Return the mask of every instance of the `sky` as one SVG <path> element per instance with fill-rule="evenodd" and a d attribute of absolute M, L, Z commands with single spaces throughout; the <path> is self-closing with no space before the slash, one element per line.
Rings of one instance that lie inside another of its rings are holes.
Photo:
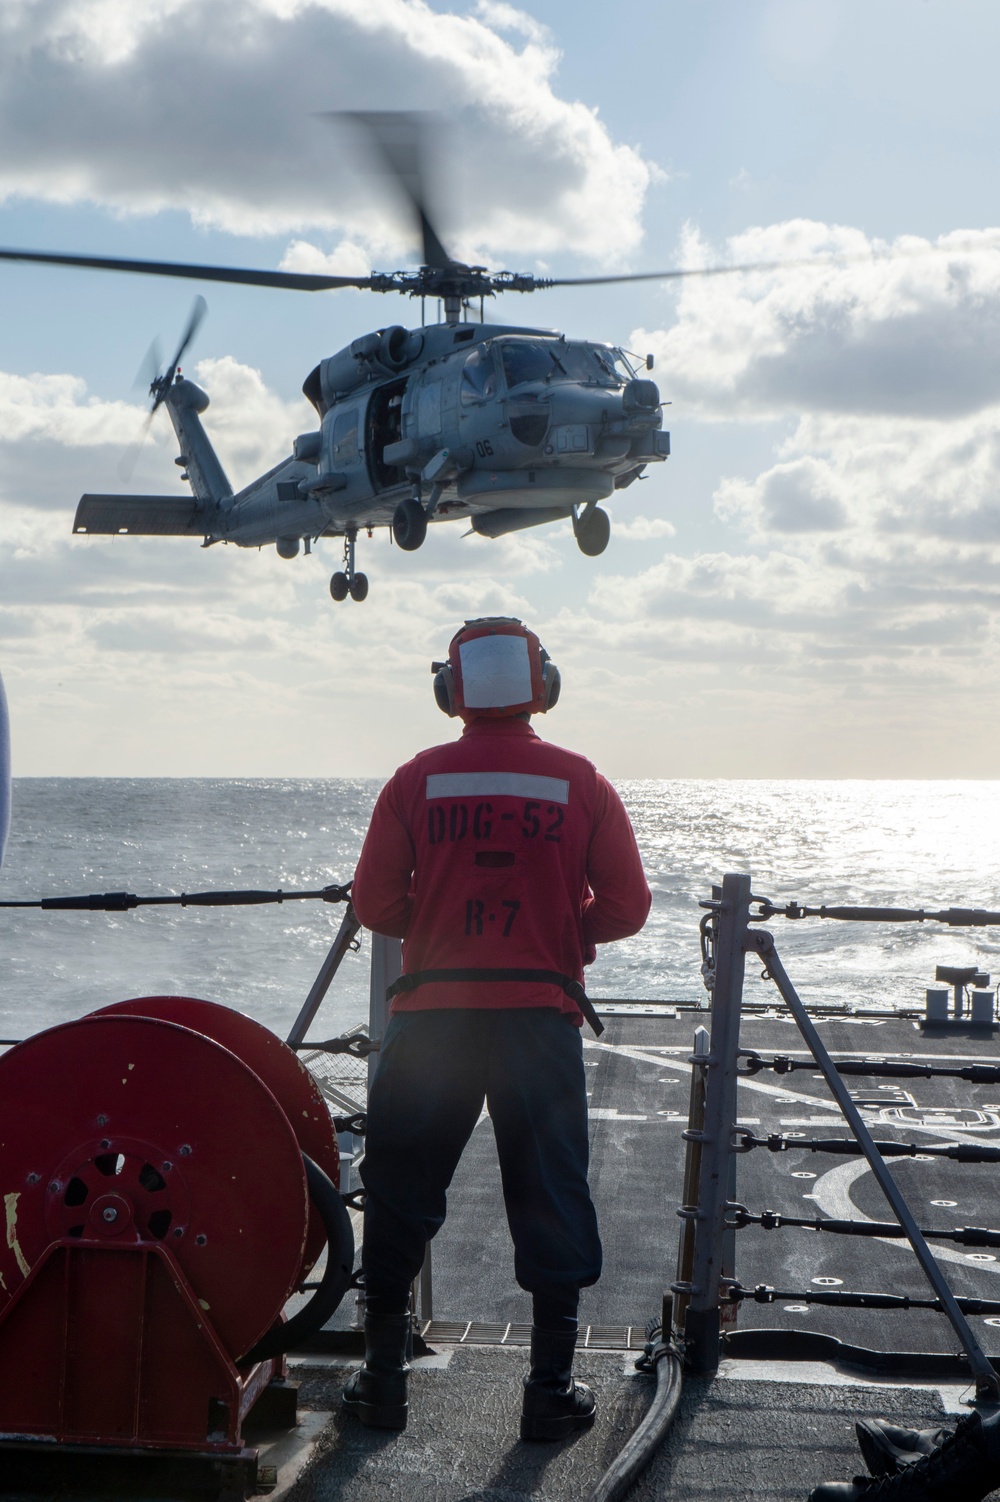
<path fill-rule="evenodd" d="M 341 547 L 326 539 L 308 557 L 166 540 L 73 538 L 72 515 L 81 492 L 184 493 L 167 416 L 159 413 L 129 482 L 119 468 L 146 415 L 135 377 L 153 337 L 170 347 L 201 289 L 210 309 L 184 367 L 212 397 L 205 423 L 237 487 L 280 460 L 314 422 L 300 385 L 317 361 L 385 322 L 419 322 L 418 306 L 359 292 L 308 294 L 0 264 L 0 668 L 9 693 L 15 775 L 383 776 L 422 746 L 454 734 L 433 705 L 429 668 L 464 617 L 503 611 L 528 620 L 561 668 L 565 692 L 543 734 L 585 752 L 613 777 L 994 777 L 1000 718 L 1000 214 L 996 206 L 1000 8 L 986 0 L 535 0 L 160 0 L 8 0 L 0 10 L 0 246 L 363 274 L 419 261 L 406 210 L 348 132 L 316 117 L 329 110 L 435 110 L 438 215 L 449 249 L 491 267 L 567 276 L 758 261 L 795 263 L 771 272 L 508 297 L 491 314 L 653 353 L 673 456 L 610 502 L 612 542 L 599 559 L 582 557 L 565 523 L 491 541 L 437 525 L 416 555 L 390 548 L 385 531 L 358 545 L 370 597 L 334 605 L 326 589 Z"/>

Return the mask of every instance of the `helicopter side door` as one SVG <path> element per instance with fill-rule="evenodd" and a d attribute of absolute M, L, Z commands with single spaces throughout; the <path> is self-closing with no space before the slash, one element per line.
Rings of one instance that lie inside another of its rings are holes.
<path fill-rule="evenodd" d="M 379 491 L 405 485 L 407 481 L 405 469 L 400 465 L 385 462 L 385 451 L 390 445 L 398 444 L 402 436 L 402 412 L 408 377 L 383 383 L 373 391 L 369 402 L 366 423 L 366 449 L 369 459 L 369 471 L 374 490 Z"/>
<path fill-rule="evenodd" d="M 365 416 L 367 401 L 367 394 L 334 403 L 324 415 L 322 423 L 322 470 L 337 478 L 335 488 L 338 506 L 344 502 L 357 502 L 370 496 L 372 488 L 368 473 L 365 450 Z"/>

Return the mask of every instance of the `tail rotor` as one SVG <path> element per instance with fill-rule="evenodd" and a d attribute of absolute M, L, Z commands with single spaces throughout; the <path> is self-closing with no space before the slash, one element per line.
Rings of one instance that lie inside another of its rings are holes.
<path fill-rule="evenodd" d="M 133 387 L 146 386 L 152 399 L 152 404 L 136 440 L 123 455 L 118 467 L 119 477 L 126 482 L 130 481 L 156 412 L 163 402 L 180 368 L 180 361 L 186 352 L 207 312 L 207 303 L 200 294 L 195 299 L 186 325 L 174 355 L 166 368 L 161 371 L 162 354 L 158 339 L 154 339 L 137 372 Z"/>

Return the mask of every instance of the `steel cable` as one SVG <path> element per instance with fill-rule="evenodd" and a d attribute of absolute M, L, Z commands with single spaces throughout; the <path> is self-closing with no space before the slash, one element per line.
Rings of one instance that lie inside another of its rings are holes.
<path fill-rule="evenodd" d="M 141 906 L 222 906 L 255 905 L 302 900 L 321 900 L 328 903 L 348 902 L 352 882 L 342 884 L 331 884 L 319 890 L 305 891 L 272 891 L 250 890 L 218 891 L 149 897 L 122 892 L 36 899 L 0 900 L 0 908 L 37 908 L 49 911 L 128 911 Z"/>

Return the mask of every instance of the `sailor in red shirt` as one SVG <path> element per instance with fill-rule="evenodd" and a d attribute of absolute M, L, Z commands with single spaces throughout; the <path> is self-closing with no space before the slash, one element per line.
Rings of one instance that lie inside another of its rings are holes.
<path fill-rule="evenodd" d="M 592 1392 L 571 1379 L 579 1289 L 600 1277 L 601 1248 L 587 1182 L 588 1149 L 586 1099 L 580 1028 L 585 1016 L 602 1029 L 583 991 L 583 969 L 595 956 L 595 945 L 637 933 L 649 912 L 650 895 L 628 816 L 613 788 L 584 757 L 540 741 L 528 719 L 553 707 L 559 695 L 560 676 L 535 634 L 513 619 L 469 621 L 451 642 L 448 663 L 434 665 L 437 703 L 466 722 L 460 740 L 425 751 L 397 771 L 379 796 L 355 876 L 351 901 L 365 927 L 403 939 L 403 967 L 370 1096 L 363 1178 L 366 1190 L 365 1222 L 366 1362 L 345 1391 L 345 1404 L 370 1425 L 402 1429 L 407 1415 L 405 1354 L 410 1284 L 422 1265 L 427 1242 L 444 1223 L 446 1190 L 486 1102 L 496 1136 L 518 1283 L 533 1295 L 532 1365 L 525 1383 L 521 1438 L 555 1439 L 594 1422 Z"/>

